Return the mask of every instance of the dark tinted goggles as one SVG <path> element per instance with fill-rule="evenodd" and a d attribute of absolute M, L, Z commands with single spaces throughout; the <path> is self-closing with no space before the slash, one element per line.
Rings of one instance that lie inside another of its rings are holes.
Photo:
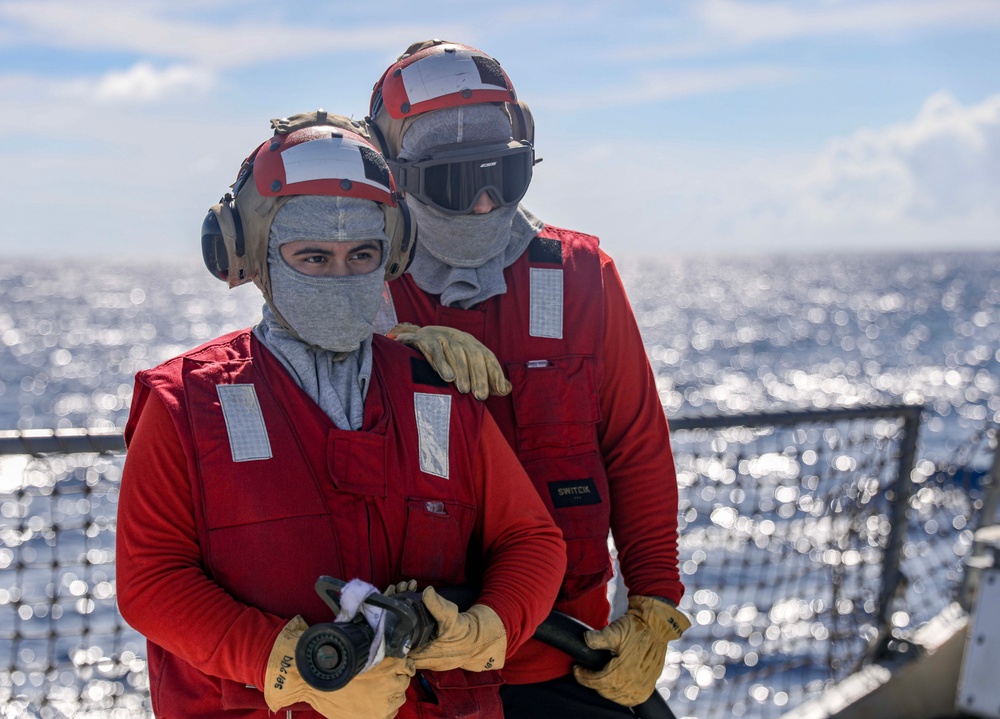
<path fill-rule="evenodd" d="M 523 140 L 498 143 L 480 144 L 460 144 L 436 148 L 429 151 L 428 157 L 414 161 L 390 161 L 389 164 L 396 179 L 397 189 L 447 214 L 458 215 L 470 213 L 483 192 L 488 191 L 493 199 L 502 207 L 514 206 L 523 198 L 530 183 L 534 161 L 533 147 Z"/>

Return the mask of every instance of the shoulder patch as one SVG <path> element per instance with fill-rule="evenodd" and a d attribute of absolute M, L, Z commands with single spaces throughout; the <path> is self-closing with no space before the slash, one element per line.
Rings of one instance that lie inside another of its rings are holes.
<path fill-rule="evenodd" d="M 531 240 L 529 247 L 529 262 L 534 263 L 563 264 L 562 244 L 560 240 L 550 238 L 536 237 Z"/>
<path fill-rule="evenodd" d="M 414 384 L 419 384 L 429 386 L 446 388 L 450 384 L 439 376 L 427 360 L 415 357 L 410 357 L 411 371 L 411 378 Z"/>

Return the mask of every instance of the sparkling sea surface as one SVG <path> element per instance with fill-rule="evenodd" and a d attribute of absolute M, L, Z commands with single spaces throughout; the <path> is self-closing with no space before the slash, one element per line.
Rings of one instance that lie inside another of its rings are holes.
<path fill-rule="evenodd" d="M 1000 252 L 907 254 L 754 256 L 620 261 L 618 265 L 642 333 L 668 417 L 775 409 L 890 403 L 926 403 L 931 435 L 1000 416 Z M 134 373 L 227 331 L 252 324 L 260 316 L 261 297 L 252 284 L 229 290 L 196 262 L 82 261 L 63 262 L 10 258 L 0 265 L 0 429 L 85 427 L 108 430 L 125 426 Z"/>
<path fill-rule="evenodd" d="M 1000 419 L 1000 252 L 968 253 L 773 256 L 619 261 L 618 267 L 633 306 L 668 417 L 881 404 L 923 404 L 927 407 L 919 457 L 948 458 L 972 432 Z M 229 290 L 196 262 L 54 261 L 12 258 L 0 263 L 0 430 L 82 427 L 107 431 L 125 427 L 135 373 L 223 333 L 254 323 L 260 316 L 261 294 L 251 285 Z M 711 697 L 713 660 L 706 647 L 694 646 L 694 631 L 681 660 L 697 682 L 672 698 L 679 710 Z M 71 554 L 85 544 L 96 571 L 89 577 L 95 597 L 113 597 L 112 547 L 81 535 L 77 544 L 69 531 L 58 551 Z M 726 582 L 714 574 L 713 559 L 696 570 L 684 607 L 705 627 L 701 615 L 721 602 L 715 591 Z M 776 716 L 790 696 L 760 684 L 750 687 L 755 707 L 734 704 L 749 716 Z M 113 623 L 110 609 L 73 606 L 59 622 L 90 615 L 95 627 Z M 20 483 L 24 458 L 0 457 L 0 485 Z M 23 593 L 44 596 L 49 569 L 25 573 Z M 119 690 L 110 682 L 87 684 L 90 699 L 97 705 Z M 61 579 L 72 598 L 89 587 L 80 577 L 66 573 Z M 103 523 L 113 521 L 114 503 L 86 509 Z M 92 658 L 71 656 L 78 674 L 104 656 L 99 648 Z M 784 681 L 803 686 L 812 677 L 803 669 Z M 70 692 L 80 680 L 69 672 L 58 689 Z M 926 583 L 948 585 L 952 580 L 926 577 Z M 684 534 L 695 537 L 700 525 L 688 525 Z M 0 591 L 0 607 L 15 599 Z M 714 551 L 706 541 L 700 555 Z M 940 561 L 947 570 L 954 556 Z"/>

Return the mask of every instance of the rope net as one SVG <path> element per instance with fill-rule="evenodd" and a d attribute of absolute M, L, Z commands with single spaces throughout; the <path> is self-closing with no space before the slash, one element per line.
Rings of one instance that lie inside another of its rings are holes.
<path fill-rule="evenodd" d="M 985 426 L 965 439 L 942 460 L 920 456 L 909 471 L 910 483 L 898 481 L 904 419 L 881 416 L 839 421 L 827 411 L 791 424 L 675 429 L 672 437 L 680 490 L 680 567 L 687 591 L 680 607 L 693 618 L 693 627 L 669 649 L 659 687 L 678 717 L 776 717 L 812 698 L 865 663 L 904 646 L 915 630 L 960 595 L 966 559 L 987 491 L 994 430 Z M 0 718 L 123 717 L 151 716 L 144 639 L 124 623 L 116 608 L 114 553 L 117 497 L 123 462 L 116 439 L 89 452 L 18 454 L 0 453 Z M 893 550 L 894 529 L 905 515 L 906 538 Z"/>

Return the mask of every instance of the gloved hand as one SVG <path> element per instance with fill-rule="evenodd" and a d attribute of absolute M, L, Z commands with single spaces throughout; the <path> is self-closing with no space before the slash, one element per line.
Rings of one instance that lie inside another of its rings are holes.
<path fill-rule="evenodd" d="M 614 656 L 604 668 L 594 671 L 576 665 L 573 670 L 578 683 L 595 690 L 604 697 L 621 705 L 631 707 L 642 703 L 651 696 L 663 669 L 666 649 L 669 642 L 678 639 L 690 625 L 690 620 L 670 603 L 646 596 L 630 596 L 628 612 L 601 630 L 585 632 L 584 639 L 588 646 L 596 650 L 610 650 Z"/>
<path fill-rule="evenodd" d="M 469 334 L 449 327 L 437 326 L 420 327 L 406 323 L 401 323 L 392 328 L 385 336 L 417 349 L 422 353 L 435 370 L 445 381 L 454 383 L 460 392 L 467 393 L 471 390 L 476 399 L 484 400 L 491 394 L 502 396 L 509 394 L 512 388 L 493 352 Z"/>
<path fill-rule="evenodd" d="M 422 602 L 438 623 L 437 635 L 434 640 L 409 655 L 417 669 L 441 671 L 459 668 L 475 672 L 501 668 L 504 664 L 507 645 L 507 637 L 505 627 L 495 611 L 486 605 L 475 604 L 466 612 L 459 612 L 457 605 L 439 596 L 432 587 L 426 587 L 422 594 Z"/>
<path fill-rule="evenodd" d="M 417 580 L 412 579 L 407 581 L 402 581 L 395 584 L 390 584 L 382 594 L 385 596 L 391 596 L 398 593 L 411 592 L 416 592 L 418 584 Z"/>
<path fill-rule="evenodd" d="M 296 666 L 294 656 L 297 642 L 309 625 L 298 615 L 286 625 L 276 640 L 270 653 L 265 678 L 265 700 L 272 713 L 298 702 L 305 702 L 323 716 L 332 719 L 339 717 L 361 717 L 373 719 L 392 719 L 405 701 L 405 693 L 415 669 L 410 659 L 385 658 L 371 669 L 352 678 L 348 684 L 339 690 L 327 692 L 312 687 L 303 680 Z"/>

